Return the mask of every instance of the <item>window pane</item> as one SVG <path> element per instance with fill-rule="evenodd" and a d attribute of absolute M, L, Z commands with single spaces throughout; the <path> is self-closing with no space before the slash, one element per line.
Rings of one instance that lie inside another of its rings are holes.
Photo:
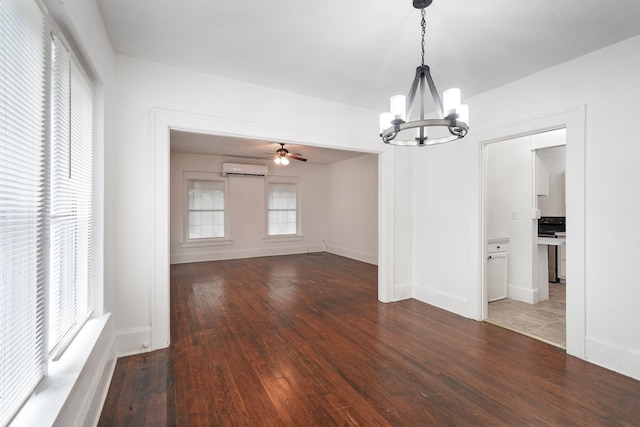
<path fill-rule="evenodd" d="M 225 198 L 224 190 L 226 184 L 222 181 L 208 181 L 188 180 L 188 211 L 187 216 L 188 228 L 187 239 L 215 238 L 220 238 L 225 236 L 224 218 Z"/>
<path fill-rule="evenodd" d="M 296 202 L 297 194 L 296 184 L 279 184 L 269 183 L 269 209 L 297 209 L 297 204 Z"/>
<path fill-rule="evenodd" d="M 189 210 L 224 210 L 224 182 L 208 181 L 193 181 L 189 180 Z"/>
<path fill-rule="evenodd" d="M 268 235 L 276 235 L 295 234 L 297 233 L 296 224 L 296 211 L 269 211 L 269 220 Z"/>
<path fill-rule="evenodd" d="M 76 332 L 93 311 L 93 275 L 91 249 L 92 221 L 92 194 L 93 96 L 91 84 L 85 77 L 72 56 L 60 39 L 55 36 L 52 42 L 51 103 L 50 207 L 51 212 L 50 259 L 48 352 L 53 352 Z"/>
<path fill-rule="evenodd" d="M 268 183 L 268 235 L 291 235 L 297 233 L 297 185 L 290 183 Z"/>

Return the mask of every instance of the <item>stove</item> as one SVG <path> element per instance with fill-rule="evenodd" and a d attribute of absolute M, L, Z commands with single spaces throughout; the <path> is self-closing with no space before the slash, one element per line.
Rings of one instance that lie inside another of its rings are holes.
<path fill-rule="evenodd" d="M 566 235 L 566 217 L 542 217 L 538 219 L 538 236 L 540 237 L 557 238 L 559 232 L 564 238 Z M 559 283 L 558 270 L 558 246 L 554 245 L 548 245 L 548 282 Z"/>
<path fill-rule="evenodd" d="M 553 238 L 557 237 L 556 233 L 564 233 L 566 230 L 566 217 L 542 217 L 538 219 L 538 237 L 549 237 Z"/>

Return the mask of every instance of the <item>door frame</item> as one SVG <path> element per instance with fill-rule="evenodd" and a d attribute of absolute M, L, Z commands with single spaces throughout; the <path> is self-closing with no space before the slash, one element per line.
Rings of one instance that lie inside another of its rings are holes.
<path fill-rule="evenodd" d="M 226 118 L 204 116 L 154 108 L 151 110 L 150 133 L 152 140 L 150 157 L 154 164 L 154 216 L 152 224 L 154 240 L 153 244 L 154 252 L 149 273 L 153 284 L 150 297 L 151 311 L 151 350 L 169 347 L 170 341 L 170 294 L 169 289 L 170 243 L 169 238 L 170 222 L 170 130 L 176 130 L 238 137 L 267 139 L 275 142 L 294 143 L 378 154 L 378 299 L 382 302 L 390 302 L 398 298 L 395 291 L 393 281 L 393 229 L 394 225 L 392 208 L 393 204 L 393 153 L 386 144 L 377 144 L 373 146 L 369 141 L 355 140 L 333 135 L 312 133 L 308 131 L 264 125 L 259 123 L 239 121 Z"/>
<path fill-rule="evenodd" d="M 487 144 L 562 128 L 566 128 L 567 137 L 566 144 L 566 199 L 567 233 L 569 237 L 567 243 L 567 257 L 566 350 L 568 354 L 584 359 L 586 355 L 586 235 L 586 207 L 585 160 L 586 110 L 585 104 L 564 110 L 535 117 L 482 132 L 478 134 L 481 168 L 481 230 L 479 244 L 481 248 L 481 275 L 478 288 L 477 299 L 480 320 L 486 320 L 488 311 L 487 294 L 487 267 L 486 263 L 487 251 L 487 204 L 485 199 L 487 191 Z"/>

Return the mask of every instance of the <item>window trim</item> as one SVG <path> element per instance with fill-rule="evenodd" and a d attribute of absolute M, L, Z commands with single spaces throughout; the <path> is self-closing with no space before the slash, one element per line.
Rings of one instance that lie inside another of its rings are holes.
<path fill-rule="evenodd" d="M 265 181 L 265 224 L 263 242 L 273 242 L 298 241 L 303 240 L 301 213 L 301 179 L 298 177 L 290 177 L 270 176 Z M 296 234 L 289 234 L 269 235 L 269 184 L 290 184 L 295 185 L 296 191 Z"/>
<path fill-rule="evenodd" d="M 233 240 L 230 236 L 230 226 L 228 190 L 229 185 L 227 178 L 221 177 L 217 172 L 208 172 L 184 171 L 182 187 L 183 189 L 183 204 L 182 208 L 183 224 L 181 247 L 185 248 L 232 245 Z M 202 238 L 189 238 L 189 181 L 201 181 L 222 182 L 224 186 L 224 237 Z"/>

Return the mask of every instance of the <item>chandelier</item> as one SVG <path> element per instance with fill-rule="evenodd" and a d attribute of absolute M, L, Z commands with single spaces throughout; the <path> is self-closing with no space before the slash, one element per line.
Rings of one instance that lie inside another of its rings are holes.
<path fill-rule="evenodd" d="M 410 146 L 420 146 L 440 144 L 463 138 L 468 132 L 468 119 L 469 113 L 468 106 L 460 103 L 461 99 L 460 89 L 456 88 L 446 90 L 443 94 L 444 104 L 441 99 L 431 76 L 429 66 L 424 64 L 425 50 L 425 35 L 426 29 L 425 10 L 434 0 L 413 0 L 413 7 L 421 10 L 421 43 L 422 63 L 416 70 L 415 76 L 407 97 L 400 95 L 392 96 L 390 102 L 390 112 L 380 114 L 380 135 L 384 143 L 395 145 Z M 426 87 L 427 85 L 440 118 L 436 119 L 425 119 L 425 97 Z M 410 120 L 415 97 L 419 88 L 419 116 L 413 120 Z M 430 128 L 438 135 L 428 136 Z"/>

